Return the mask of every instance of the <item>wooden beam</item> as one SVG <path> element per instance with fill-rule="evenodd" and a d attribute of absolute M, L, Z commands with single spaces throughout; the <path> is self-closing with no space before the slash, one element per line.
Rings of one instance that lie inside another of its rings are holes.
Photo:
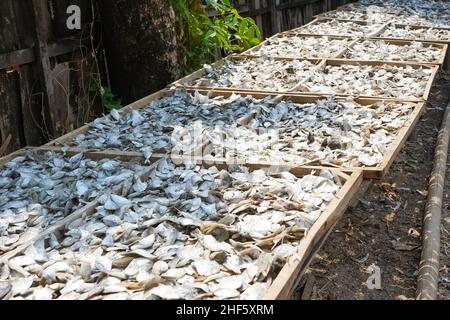
<path fill-rule="evenodd" d="M 44 118 L 46 125 L 47 132 L 51 135 L 55 135 L 55 127 L 54 123 L 55 117 L 52 111 L 57 106 L 54 106 L 54 88 L 51 76 L 51 69 L 50 58 L 47 45 L 51 31 L 51 25 L 48 4 L 47 0 L 33 0 L 33 10 L 35 19 L 36 33 L 36 38 L 37 42 L 35 48 L 35 53 L 43 92 L 44 112 Z"/>
<path fill-rule="evenodd" d="M 289 9 L 293 8 L 302 7 L 311 4 L 316 3 L 320 0 L 299 0 L 297 1 L 292 1 L 284 3 L 282 3 L 276 6 L 277 9 L 280 10 Z"/>
<path fill-rule="evenodd" d="M 33 62 L 35 59 L 34 53 L 33 49 L 21 49 L 23 50 L 18 50 L 3 54 L 0 54 L 0 70 L 9 68 L 15 66 L 26 64 Z"/>
<path fill-rule="evenodd" d="M 35 55 L 35 51 L 34 47 L 31 48 L 23 49 L 10 52 L 2 54 L 0 54 L 0 70 L 5 69 L 16 66 L 28 64 L 33 62 L 36 60 Z M 79 49 L 83 48 L 83 46 L 87 45 L 87 40 L 81 40 L 76 37 L 62 39 L 54 43 L 48 44 L 48 54 L 49 58 L 53 58 L 72 53 Z"/>
<path fill-rule="evenodd" d="M 269 0 L 270 8 L 271 29 L 271 33 L 274 34 L 280 32 L 278 23 L 277 10 L 277 6 L 276 1 L 278 0 Z"/>

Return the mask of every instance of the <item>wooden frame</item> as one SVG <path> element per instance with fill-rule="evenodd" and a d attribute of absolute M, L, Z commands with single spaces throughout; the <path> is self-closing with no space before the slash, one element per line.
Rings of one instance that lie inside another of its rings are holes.
<path fill-rule="evenodd" d="M 335 58 L 339 58 L 351 60 L 355 58 L 348 58 L 344 55 L 357 44 L 364 41 L 376 42 L 377 41 L 383 41 L 388 44 L 400 46 L 405 45 L 410 45 L 416 42 L 422 43 L 424 45 L 431 46 L 440 49 L 440 55 L 439 60 L 434 62 L 420 61 L 413 61 L 403 60 L 399 61 L 395 60 L 386 60 L 386 62 L 398 62 L 408 64 L 422 64 L 426 65 L 431 64 L 431 65 L 436 64 L 443 65 L 445 60 L 448 48 L 448 44 L 444 43 L 427 42 L 420 40 L 406 40 L 375 38 L 359 38 L 351 43 L 347 48 L 340 53 L 341 54 Z M 381 61 L 376 59 L 369 59 L 369 61 Z"/>
<path fill-rule="evenodd" d="M 387 100 L 387 99 L 407 101 L 420 101 L 427 100 L 435 78 L 439 69 L 439 65 L 422 64 L 416 63 L 393 62 L 373 60 L 356 60 L 340 59 L 336 59 L 324 59 L 320 65 L 319 63 L 319 68 L 324 69 L 328 65 L 338 66 L 341 65 L 361 65 L 380 66 L 384 65 L 402 67 L 409 66 L 416 69 L 421 68 L 427 68 L 432 70 L 431 74 L 424 89 L 424 93 L 422 97 L 415 98 L 403 97 L 393 97 L 373 96 L 348 94 L 336 93 L 329 93 L 328 95 L 368 98 L 375 98 Z M 288 93 L 300 93 L 304 94 L 307 93 L 319 95 L 323 95 L 327 93 L 308 91 L 304 86 L 309 80 L 311 78 L 307 78 L 294 89 Z"/>
<path fill-rule="evenodd" d="M 354 194 L 358 189 L 362 181 L 362 175 L 360 171 L 356 171 L 348 175 L 343 173 L 336 169 L 330 168 L 323 168 L 335 172 L 335 176 L 342 184 L 342 185 L 329 205 L 322 213 L 318 220 L 315 222 L 297 247 L 297 253 L 287 261 L 266 294 L 266 298 L 271 299 L 284 299 L 288 297 L 287 295 L 295 286 L 300 279 L 306 268 L 310 264 L 314 257 L 314 253 L 318 251 L 325 240 L 333 228 L 344 212 Z M 11 250 L 0 256 L 0 262 L 5 262 L 9 259 L 19 254 L 35 242 L 63 228 L 70 223 L 78 218 L 87 216 L 95 212 L 95 208 L 100 205 L 97 199 L 68 216 L 56 224 L 45 229 L 32 239 L 20 244 Z M 253 164 L 243 164 L 252 171 L 266 167 L 275 169 L 285 168 L 298 177 L 315 172 L 318 174 L 317 168 L 312 169 L 299 167 L 285 166 L 277 166 Z M 155 162 L 152 166 L 147 169 L 145 173 L 147 175 L 157 166 L 158 162 Z M 218 167 L 226 168 L 227 164 L 223 163 Z M 181 162 L 186 159 L 182 157 L 176 158 Z M 199 160 L 203 166 L 208 167 L 209 165 Z"/>
<path fill-rule="evenodd" d="M 426 108 L 424 101 L 369 97 L 357 97 L 352 99 L 361 105 L 365 105 L 383 101 L 388 102 L 409 103 L 415 105 L 407 121 L 397 133 L 395 141 L 389 147 L 381 163 L 374 167 L 341 167 L 322 163 L 301 165 L 301 167 L 309 169 L 331 168 L 338 169 L 348 173 L 360 170 L 363 172 L 364 178 L 371 179 L 380 179 L 386 174 L 395 158 L 400 151 L 414 127 Z M 110 149 L 106 149 L 101 151 L 89 150 L 83 152 L 91 159 L 112 158 L 116 158 L 125 161 L 132 159 L 143 162 L 145 160 L 142 152 L 129 152 Z M 311 103 L 323 99 L 327 99 L 330 95 L 326 94 L 290 93 L 281 94 L 279 93 L 272 93 L 274 102 L 284 100 L 288 100 L 297 103 Z M 222 96 L 227 97 L 234 93 L 244 95 L 251 95 L 258 100 L 271 95 L 269 94 L 260 92 L 230 91 L 224 90 L 218 91 L 198 90 L 202 95 L 210 92 L 215 96 Z M 56 151 L 60 150 L 60 147 L 53 145 L 49 145 L 39 148 L 45 150 Z M 68 156 L 84 151 L 72 146 L 67 152 Z M 211 161 L 216 164 L 225 163 L 226 159 L 217 157 L 213 159 L 208 158 L 207 161 Z M 167 155 L 166 153 L 154 153 L 150 161 L 154 161 Z M 192 159 L 204 160 L 204 154 L 198 157 L 198 152 L 189 157 Z M 170 94 L 175 90 L 164 90 L 160 95 L 165 96 Z M 336 95 L 336 99 L 344 99 L 352 98 L 349 96 Z M 198 151 L 206 148 L 209 142 L 205 142 L 200 146 Z M 251 119 L 240 119 L 244 126 Z M 259 162 L 254 164 L 267 165 L 267 163 Z M 74 136 L 70 136 L 68 142 L 72 140 Z M 197 90 L 188 90 L 191 93 Z"/>

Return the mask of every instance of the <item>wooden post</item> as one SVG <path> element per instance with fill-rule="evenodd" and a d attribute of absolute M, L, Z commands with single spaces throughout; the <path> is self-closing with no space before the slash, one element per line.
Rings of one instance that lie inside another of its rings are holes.
<path fill-rule="evenodd" d="M 55 121 L 54 112 L 56 107 L 54 104 L 54 88 L 51 76 L 51 67 L 48 48 L 49 37 L 51 33 L 51 24 L 47 0 L 33 0 L 33 8 L 36 30 L 36 41 L 35 49 L 36 63 L 42 87 L 43 95 L 45 128 L 49 135 L 55 135 Z"/>
<path fill-rule="evenodd" d="M 279 32 L 280 32 L 277 19 L 277 12 L 276 1 L 278 0 L 269 0 L 270 6 L 271 27 L 271 35 L 275 34 Z"/>

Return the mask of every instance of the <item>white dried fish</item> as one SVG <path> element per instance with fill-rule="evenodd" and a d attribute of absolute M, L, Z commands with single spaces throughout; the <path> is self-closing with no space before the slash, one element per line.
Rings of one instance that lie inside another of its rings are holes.
<path fill-rule="evenodd" d="M 368 24 L 342 20 L 332 19 L 321 19 L 312 23 L 299 28 L 293 31 L 304 34 L 328 35 L 339 36 L 369 36 L 376 33 L 384 25 L 380 24 Z"/>
<path fill-rule="evenodd" d="M 14 269 L 3 276 L 10 282 L 19 279 L 32 279 L 25 283 L 18 283 L 21 290 L 15 289 L 15 298 L 92 299 L 194 299 L 209 298 L 232 299 L 257 296 L 265 294 L 248 288 L 267 288 L 255 285 L 261 283 L 267 285 L 279 270 L 279 263 L 284 263 L 301 240 L 305 231 L 320 215 L 338 189 L 332 174 L 325 172 L 298 178 L 284 169 L 273 172 L 266 170 L 249 171 L 246 167 L 234 166 L 224 171 L 213 167 L 207 168 L 193 164 L 177 165 L 167 160 L 160 162 L 149 175 L 146 189 L 140 192 L 129 189 L 133 197 L 126 193 L 118 198 L 112 195 L 102 198 L 103 205 L 108 201 L 126 202 L 125 210 L 119 205 L 114 209 L 107 210 L 104 205 L 98 206 L 95 212 L 66 227 L 62 239 L 52 235 L 21 255 L 8 260 L 9 264 L 24 265 L 26 276 Z M 123 222 L 126 209 L 131 210 L 138 216 L 135 222 Z M 203 205 L 214 207 L 213 215 L 203 209 Z M 223 198 L 223 194 L 232 195 L 239 191 L 240 196 Z M 177 191 L 169 192 L 167 187 L 177 185 Z M 158 186 L 152 186 L 152 180 L 157 177 L 159 182 Z M 9 297 L 9 287 L 4 287 L 4 294 Z M 245 231 L 244 224 L 256 226 Z M 256 218 L 262 221 L 263 232 Z M 324 194 L 329 195 L 329 199 L 324 199 Z M 230 218 L 231 211 L 237 212 Z M 200 188 L 207 193 L 199 193 Z M 265 210 L 258 209 L 265 206 Z"/>
<path fill-rule="evenodd" d="M 305 82 L 304 87 L 308 92 L 317 92 L 331 94 L 343 94 L 405 98 L 422 98 L 425 92 L 425 89 L 432 73 L 432 69 L 427 67 L 414 68 L 410 66 L 373 65 L 357 65 L 344 64 L 340 65 L 327 65 L 324 70 L 315 73 L 309 80 Z"/>
<path fill-rule="evenodd" d="M 362 105 L 351 100 L 339 100 L 330 99 L 309 103 L 300 104 L 283 101 L 269 107 L 262 107 L 246 127 L 215 128 L 210 134 L 211 148 L 211 154 L 216 154 L 210 158 L 223 157 L 231 161 L 244 161 L 254 162 L 307 164 L 312 162 L 325 164 L 330 163 L 344 167 L 361 166 L 373 166 L 379 164 L 389 146 L 395 139 L 397 133 L 407 120 L 416 105 L 412 103 L 402 103 L 382 102 L 369 105 Z M 224 199 L 230 202 L 240 202 L 245 195 L 239 191 L 234 190 L 224 193 Z"/>
<path fill-rule="evenodd" d="M 344 57 L 349 59 L 370 60 L 397 61 L 412 61 L 422 63 L 439 63 L 441 56 L 441 48 L 421 42 L 415 42 L 403 44 L 390 43 L 384 40 L 361 40 L 345 52 Z"/>
<path fill-rule="evenodd" d="M 250 50 L 251 54 L 261 55 L 271 57 L 304 58 L 329 58 L 336 57 L 343 48 L 349 44 L 349 39 L 339 39 L 326 36 L 320 37 L 314 37 L 290 35 L 284 35 L 270 39 L 257 49 Z"/>
<path fill-rule="evenodd" d="M 293 89 L 303 80 L 313 73 L 317 66 L 307 60 L 281 60 L 263 56 L 264 57 L 255 57 L 239 59 L 229 59 L 224 61 L 217 65 L 205 67 L 206 74 L 202 77 L 187 84 L 190 86 L 201 87 L 215 87 L 236 88 L 256 90 L 283 91 L 287 91 Z"/>
<path fill-rule="evenodd" d="M 108 161 L 95 161 L 85 158 L 81 153 L 69 158 L 58 152 L 48 152 L 43 155 L 29 150 L 25 156 L 16 158 L 6 164 L 0 171 L 0 177 L 4 178 L 0 193 L 0 253 L 6 251 L 19 243 L 33 238 L 40 230 L 53 224 L 81 207 L 87 202 L 94 200 L 102 193 L 111 189 L 126 179 L 143 170 L 141 166 L 136 164 L 114 161 L 114 166 L 105 166 Z"/>
<path fill-rule="evenodd" d="M 380 37 L 387 38 L 412 39 L 410 40 L 431 40 L 450 41 L 450 29 L 429 28 L 425 27 L 422 28 L 418 27 L 419 28 L 414 27 L 397 25 L 389 24 L 391 25 L 387 26 L 381 34 Z"/>
<path fill-rule="evenodd" d="M 126 113 L 122 110 L 117 111 L 120 115 L 116 121 L 110 117 L 98 118 L 90 126 L 89 132 L 78 136 L 72 142 L 81 149 L 107 149 L 142 152 L 148 163 L 153 153 L 169 151 L 174 148 L 184 153 L 193 152 L 202 142 L 202 126 L 221 125 L 231 123 L 248 114 L 256 107 L 252 104 L 260 101 L 246 96 L 232 95 L 227 98 L 219 96 L 211 97 L 199 93 L 191 94 L 183 90 L 176 90 L 172 95 L 152 101 L 146 108 Z"/>

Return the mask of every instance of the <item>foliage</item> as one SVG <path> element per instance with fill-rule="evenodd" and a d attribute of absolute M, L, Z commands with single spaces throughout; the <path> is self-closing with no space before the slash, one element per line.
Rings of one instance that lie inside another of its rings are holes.
<path fill-rule="evenodd" d="M 121 101 L 121 99 L 116 97 L 112 92 L 110 88 L 108 87 L 102 87 L 101 92 L 101 97 L 102 103 L 106 110 L 110 112 L 113 109 L 120 109 L 123 107 Z"/>
<path fill-rule="evenodd" d="M 183 64 L 185 73 L 189 73 L 197 69 L 206 63 L 211 63 L 219 54 L 229 54 L 235 52 L 240 52 L 256 45 L 261 41 L 260 31 L 254 20 L 248 17 L 245 18 L 239 15 L 238 11 L 230 5 L 230 0 L 171 0 L 172 6 L 177 16 L 178 22 L 178 34 L 182 49 Z M 209 17 L 208 12 L 211 8 L 215 13 L 214 17 Z"/>
<path fill-rule="evenodd" d="M 110 88 L 101 86 L 99 82 L 97 81 L 93 81 L 95 82 L 91 83 L 90 90 L 93 93 L 100 93 L 101 101 L 104 108 L 109 112 L 114 109 L 121 109 L 123 106 L 120 98 L 117 98 Z"/>

